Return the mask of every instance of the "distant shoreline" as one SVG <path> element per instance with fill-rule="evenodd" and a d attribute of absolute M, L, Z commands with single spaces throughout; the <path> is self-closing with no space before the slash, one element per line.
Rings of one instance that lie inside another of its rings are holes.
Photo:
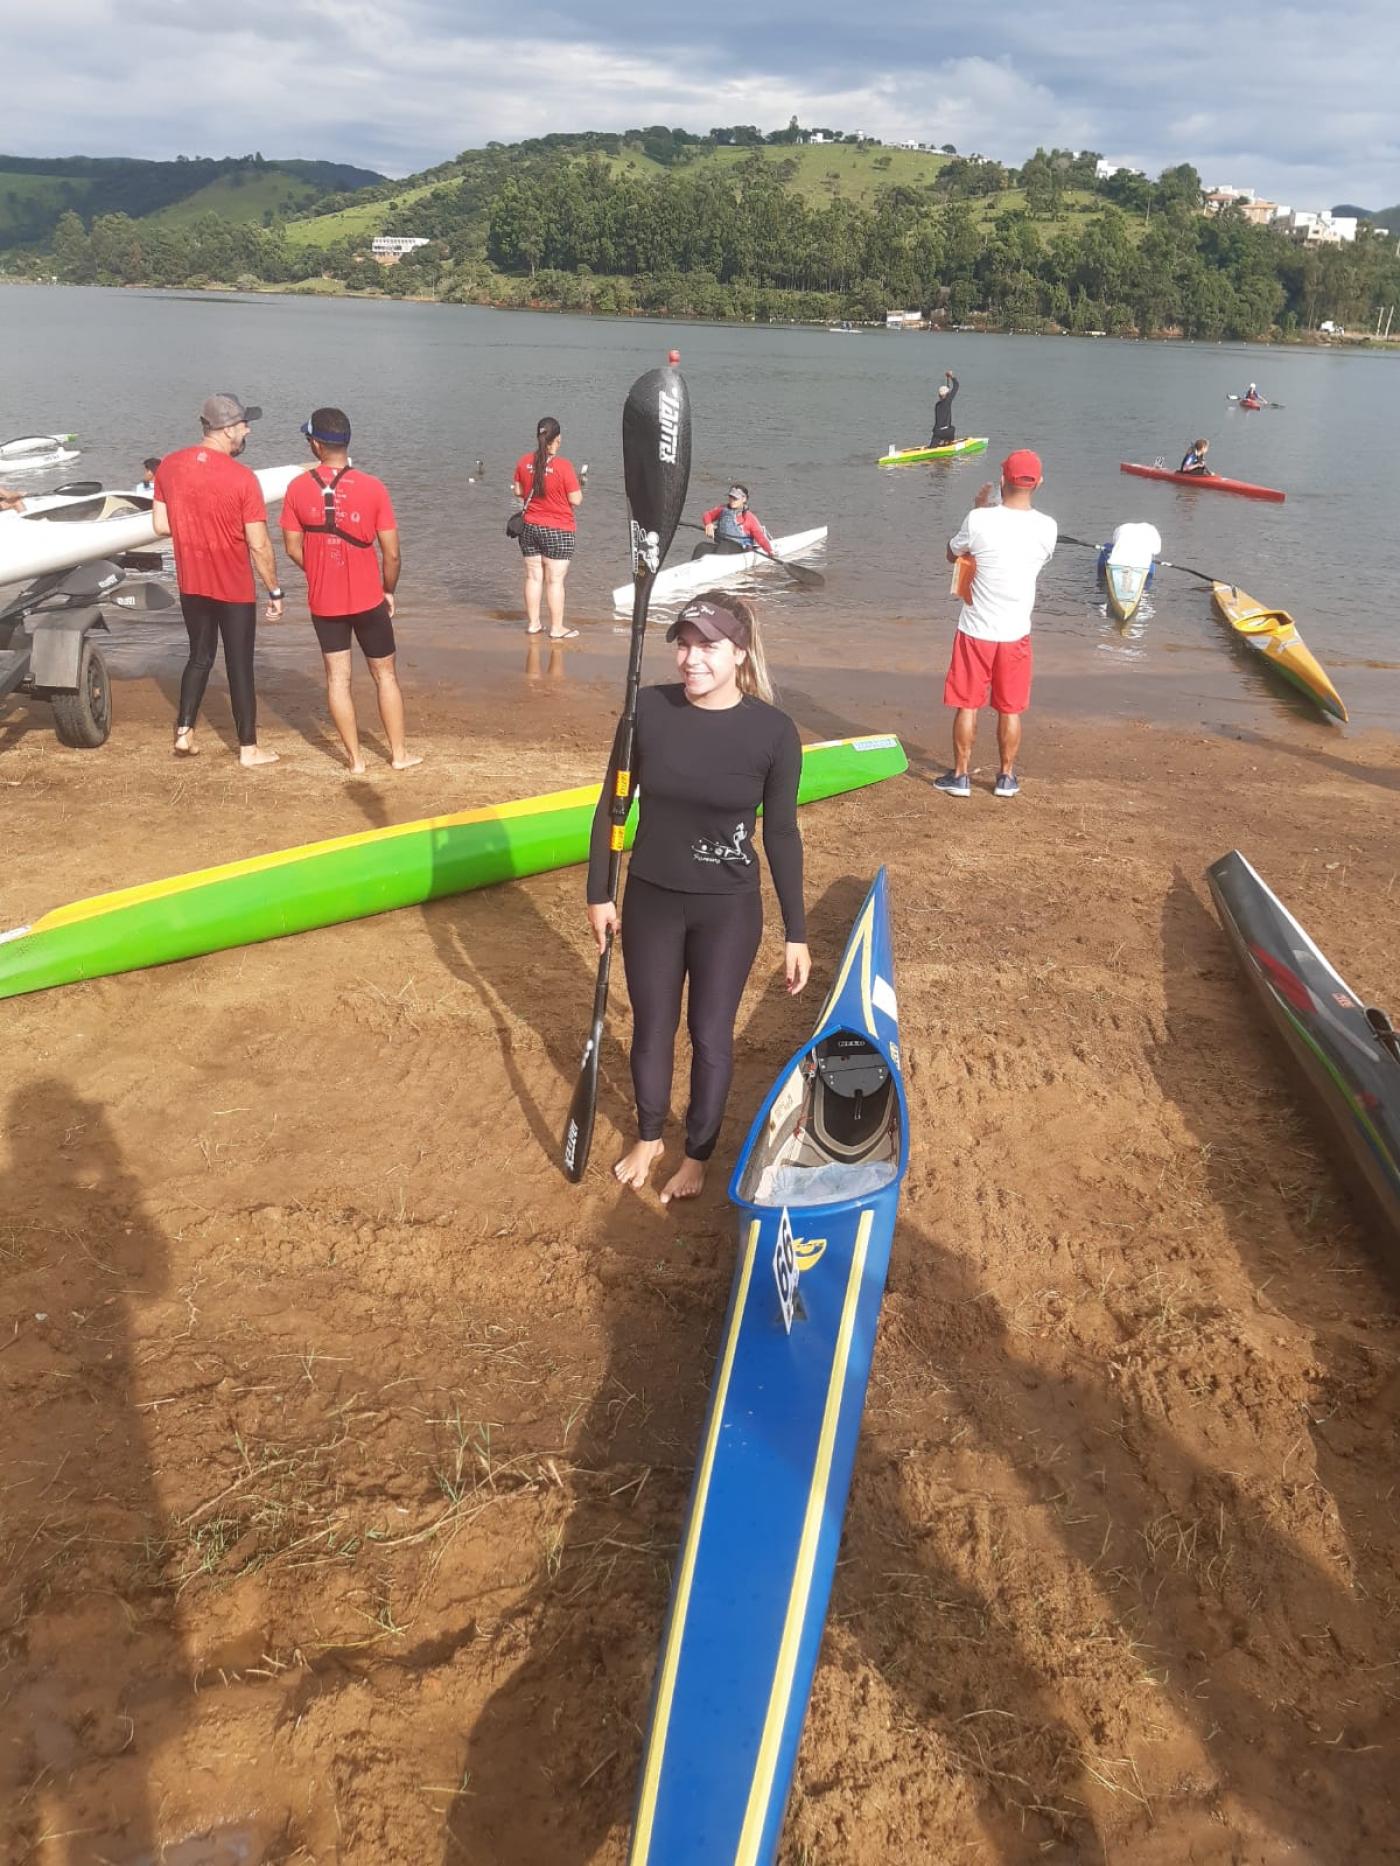
<path fill-rule="evenodd" d="M 402 294 L 372 288 L 352 289 L 334 278 L 286 284 L 264 283 L 248 286 L 212 281 L 201 285 L 95 284 L 0 274 L 0 285 L 183 295 L 193 293 L 238 297 L 292 297 L 428 304 L 525 314 L 584 317 L 601 322 L 664 323 L 731 328 L 805 330 L 820 334 L 832 328 L 829 320 L 802 321 L 713 318 L 641 310 L 624 314 L 542 304 L 509 304 L 451 299 L 429 294 Z M 1341 335 L 1304 332 L 1260 338 L 1187 339 L 1178 331 L 1155 332 L 1145 336 L 1059 328 L 1034 330 L 986 323 L 954 326 L 940 323 L 896 329 L 873 323 L 855 325 L 856 333 L 904 337 L 957 335 L 1059 337 L 1126 343 L 1198 344 L 1209 347 L 1373 350 L 1383 353 L 1400 346 L 1400 329 L 1385 337 L 1351 331 Z"/>

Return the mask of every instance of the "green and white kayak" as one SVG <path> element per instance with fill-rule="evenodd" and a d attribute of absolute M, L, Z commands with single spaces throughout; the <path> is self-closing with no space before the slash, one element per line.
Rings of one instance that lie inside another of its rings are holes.
<path fill-rule="evenodd" d="M 0 998 L 180 960 L 332 925 L 585 861 L 600 786 L 593 785 L 330 839 L 104 894 L 51 911 L 32 925 L 0 934 Z M 907 769 L 907 757 L 897 737 L 880 735 L 806 745 L 798 803 L 817 802 L 898 775 Z M 635 828 L 635 813 L 626 833 L 629 845 Z"/>
<path fill-rule="evenodd" d="M 876 461 L 879 466 L 890 466 L 912 464 L 953 458 L 985 451 L 989 444 L 988 437 L 971 437 L 944 445 L 902 450 L 895 449 L 892 444 L 889 452 Z"/>

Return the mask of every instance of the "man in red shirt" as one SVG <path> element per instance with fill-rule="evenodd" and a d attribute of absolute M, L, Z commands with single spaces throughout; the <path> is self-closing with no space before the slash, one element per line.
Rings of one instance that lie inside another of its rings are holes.
<path fill-rule="evenodd" d="M 206 399 L 201 411 L 202 443 L 164 456 L 155 474 L 152 519 L 157 534 L 172 537 L 181 606 L 190 642 L 190 655 L 182 677 L 174 746 L 177 755 L 195 756 L 194 729 L 221 636 L 241 762 L 245 767 L 272 764 L 278 755 L 257 744 L 254 654 L 257 615 L 254 569 L 268 591 L 267 621 L 279 620 L 284 594 L 277 584 L 275 559 L 267 528 L 265 503 L 255 475 L 236 458 L 246 447 L 250 423 L 262 414 L 232 394 L 216 394 Z"/>
<path fill-rule="evenodd" d="M 387 488 L 380 480 L 351 465 L 348 449 L 352 433 L 347 415 L 337 407 L 321 407 L 301 427 L 318 464 L 293 483 L 284 498 L 281 520 L 284 545 L 291 560 L 305 571 L 313 623 L 323 655 L 329 707 L 353 773 L 364 773 L 352 687 L 352 638 L 360 644 L 375 684 L 380 717 L 389 745 L 394 770 L 420 765 L 422 758 L 406 751 L 403 701 L 396 674 L 393 620 L 401 558 L 397 523 Z"/>

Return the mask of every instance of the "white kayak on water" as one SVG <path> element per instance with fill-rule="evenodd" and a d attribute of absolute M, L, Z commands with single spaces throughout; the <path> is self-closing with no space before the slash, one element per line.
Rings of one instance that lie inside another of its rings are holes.
<path fill-rule="evenodd" d="M 153 501 L 149 494 L 106 491 L 88 495 L 54 495 L 35 500 L 31 510 L 0 512 L 0 587 L 30 581 L 39 576 L 158 544 L 151 511 Z M 293 480 L 307 468 L 300 465 L 262 468 L 255 471 L 266 502 L 279 501 Z"/>
<path fill-rule="evenodd" d="M 765 553 L 756 550 L 730 554 L 712 553 L 698 559 L 674 563 L 662 569 L 653 586 L 651 601 L 656 604 L 684 601 L 698 592 L 723 583 L 740 579 L 767 561 Z M 822 526 L 772 540 L 774 553 L 778 559 L 795 559 L 809 554 L 825 544 L 829 527 Z M 635 586 L 630 582 L 612 591 L 616 609 L 631 611 Z"/>
<path fill-rule="evenodd" d="M 69 445 L 78 438 L 75 434 L 51 434 L 18 437 L 0 444 L 0 472 L 9 473 L 45 470 L 78 458 L 81 450 Z"/>

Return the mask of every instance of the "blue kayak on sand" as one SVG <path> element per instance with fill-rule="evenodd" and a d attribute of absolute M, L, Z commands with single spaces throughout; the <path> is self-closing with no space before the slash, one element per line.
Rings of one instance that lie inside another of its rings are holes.
<path fill-rule="evenodd" d="M 753 1124 L 728 1188 L 742 1215 L 735 1280 L 677 1566 L 649 1721 L 629 1866 L 767 1866 L 776 1853 L 823 1630 L 858 1440 L 908 1145 L 886 883 L 882 868 L 864 901 L 814 1035 L 784 1068 Z"/>

